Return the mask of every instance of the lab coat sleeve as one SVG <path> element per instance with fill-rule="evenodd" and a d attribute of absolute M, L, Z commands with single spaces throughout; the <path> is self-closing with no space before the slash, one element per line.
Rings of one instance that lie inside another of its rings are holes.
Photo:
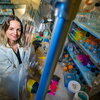
<path fill-rule="evenodd" d="M 28 50 L 25 50 L 24 62 L 28 64 L 29 67 L 36 67 L 38 62 L 37 57 L 35 53 L 34 46 L 31 45 L 31 46 L 26 49 Z"/>
<path fill-rule="evenodd" d="M 18 93 L 19 81 L 19 76 L 20 66 L 18 67 L 17 65 L 16 67 L 12 59 L 9 59 L 14 57 L 9 57 L 8 54 L 9 52 L 6 51 L 8 50 L 0 49 L 0 81 L 1 79 L 0 84 L 0 95 L 3 97 L 7 96 L 6 97 L 8 98 L 12 96 L 12 98 L 18 98 L 18 95 L 19 91 Z M 10 56 L 12 56 L 11 54 Z M 9 100 L 11 100 L 10 98 Z M 1 100 L 1 97 L 0 99 Z"/>
<path fill-rule="evenodd" d="M 10 61 L 10 60 L 6 55 L 5 53 L 1 52 L 0 53 L 0 75 L 9 73 L 13 71 L 14 71 L 14 70 L 16 67 L 14 63 Z"/>

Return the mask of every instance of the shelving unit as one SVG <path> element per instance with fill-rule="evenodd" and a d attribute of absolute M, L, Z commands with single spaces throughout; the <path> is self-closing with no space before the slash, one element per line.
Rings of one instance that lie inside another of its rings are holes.
<path fill-rule="evenodd" d="M 84 24 L 79 22 L 75 20 L 73 22 L 81 28 L 86 31 L 90 33 L 99 39 L 100 39 L 100 33 L 95 30 L 91 29 L 88 25 L 87 27 L 87 24 Z"/>
<path fill-rule="evenodd" d="M 99 59 L 94 55 L 92 55 L 92 53 L 82 45 L 82 44 L 75 40 L 74 36 L 71 34 L 69 34 L 70 38 L 83 50 L 85 54 L 90 56 L 91 61 L 100 69 L 99 67 L 100 63 Z"/>
<path fill-rule="evenodd" d="M 25 8 L 26 5 L 24 4 L 15 4 L 3 2 L 0 2 L 0 9 L 7 9 L 7 8 L 11 9 L 24 8 Z"/>
<path fill-rule="evenodd" d="M 75 64 L 78 69 L 83 77 L 86 83 L 91 89 L 92 91 L 94 87 L 94 80 L 95 80 L 97 76 L 96 76 L 95 72 L 90 69 L 93 68 L 93 67 L 97 69 L 97 70 L 94 70 L 97 72 L 99 69 L 100 70 L 100 61 L 99 57 L 92 52 L 94 51 L 91 51 L 95 49 L 91 48 L 93 49 L 91 50 L 87 48 L 89 47 L 85 47 L 87 46 L 83 44 L 86 43 L 83 41 L 89 38 L 89 36 L 93 37 L 97 40 L 100 40 L 100 33 L 95 30 L 91 29 L 87 24 L 79 22 L 75 20 L 71 23 L 71 24 L 68 34 L 68 39 L 69 41 L 66 48 L 64 49 L 67 49 L 68 52 Z M 86 66 L 83 65 L 82 62 L 79 61 L 77 57 L 80 55 L 76 55 L 74 51 L 72 44 L 70 48 L 69 44 L 71 43 L 77 48 L 78 48 L 79 51 L 82 51 L 80 53 L 82 52 L 83 55 L 89 56 L 89 58 L 90 60 L 93 65 L 90 65 L 90 68 Z M 85 34 L 83 35 L 81 35 L 81 36 L 79 40 L 78 39 L 79 34 Z M 91 34 L 87 36 L 86 34 Z M 82 42 L 80 39 L 83 39 Z M 93 93 L 94 92 L 95 94 L 95 91 L 91 92 Z M 98 71 L 99 75 L 100 74 L 99 72 L 99 71 Z M 76 34 L 77 31 L 77 36 Z M 85 39 L 84 37 L 85 36 Z M 98 46 L 99 48 L 99 45 Z"/>
<path fill-rule="evenodd" d="M 91 77 L 93 78 L 94 76 L 91 72 L 92 76 L 90 76 L 92 77 L 88 76 L 88 74 L 90 70 L 90 69 L 87 68 L 82 65 L 79 61 L 74 58 L 74 56 L 73 52 L 72 52 L 67 48 L 68 51 L 75 64 L 77 65 L 77 67 L 82 74 L 85 80 L 89 87 L 92 87 L 93 80 L 92 82 Z M 90 80 L 89 81 L 89 79 L 90 79 Z"/>
<path fill-rule="evenodd" d="M 2 24 L 5 18 L 6 17 L 10 15 L 14 15 L 14 9 L 21 8 L 25 8 L 26 5 L 24 4 L 13 4 L 9 1 L 10 2 L 0 2 L 0 24 Z"/>

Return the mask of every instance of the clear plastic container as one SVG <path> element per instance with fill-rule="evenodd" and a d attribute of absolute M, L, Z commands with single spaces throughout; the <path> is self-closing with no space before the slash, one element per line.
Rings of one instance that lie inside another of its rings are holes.
<path fill-rule="evenodd" d="M 74 96 L 73 100 L 89 100 L 89 97 L 87 93 L 83 91 L 78 91 L 80 92 L 77 92 Z"/>
<path fill-rule="evenodd" d="M 91 9 L 91 13 L 90 11 L 88 18 L 89 16 L 88 20 L 87 25 L 91 28 L 97 31 L 100 31 L 100 2 L 99 2 L 97 3 L 96 3 L 93 9 L 92 11 Z"/>

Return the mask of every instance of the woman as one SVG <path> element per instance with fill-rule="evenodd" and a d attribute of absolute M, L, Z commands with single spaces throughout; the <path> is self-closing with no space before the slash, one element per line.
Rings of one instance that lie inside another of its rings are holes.
<path fill-rule="evenodd" d="M 20 79 L 23 72 L 23 67 L 27 66 L 28 62 L 29 64 L 29 60 L 31 49 L 29 48 L 27 49 L 23 48 L 22 44 L 23 42 L 22 38 L 23 36 L 23 27 L 21 22 L 18 17 L 12 15 L 10 16 L 9 16 L 2 26 L 1 28 L 0 35 L 0 98 L 3 100 L 12 100 L 12 98 L 14 99 L 18 99 L 19 95 L 19 91 Z M 7 97 L 4 97 L 5 96 Z"/>

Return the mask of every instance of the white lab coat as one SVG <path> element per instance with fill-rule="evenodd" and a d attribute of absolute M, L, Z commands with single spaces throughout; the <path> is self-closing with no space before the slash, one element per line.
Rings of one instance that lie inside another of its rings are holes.
<path fill-rule="evenodd" d="M 25 71 L 27 71 L 27 67 L 29 62 L 28 63 L 30 54 L 30 48 L 29 48 L 26 50 L 22 49 L 24 48 L 19 48 L 19 52 L 21 57 L 22 63 L 23 64 L 19 64 L 18 60 L 14 52 L 11 48 L 6 47 L 2 45 L 0 45 L 0 98 L 1 98 L 0 100 L 13 100 L 11 99 L 12 98 L 8 99 L 9 97 L 9 96 L 14 98 L 18 100 L 19 96 L 19 87 L 20 89 L 19 85 L 24 84 L 24 82 L 22 83 L 20 83 L 20 80 L 23 76 L 23 81 L 26 76 L 24 75 L 26 74 Z M 4 96 L 2 95 L 5 95 L 6 99 L 4 99 Z"/>

